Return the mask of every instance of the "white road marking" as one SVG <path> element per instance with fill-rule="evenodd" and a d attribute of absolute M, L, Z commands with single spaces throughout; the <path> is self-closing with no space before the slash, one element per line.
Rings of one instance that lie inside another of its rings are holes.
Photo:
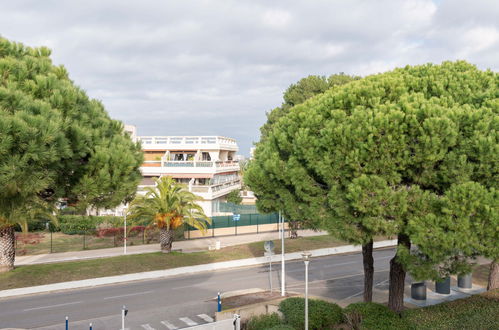
<path fill-rule="evenodd" d="M 354 297 L 363 293 L 365 291 L 363 290 L 361 291 L 360 291 L 352 295 L 342 299 L 340 300 L 346 300 Z M 382 281 L 374 285 L 375 288 L 376 286 L 385 284 L 390 280 L 386 280 Z"/>
<path fill-rule="evenodd" d="M 72 302 L 61 304 L 45 306 L 38 307 L 26 309 L 24 309 L 25 312 L 28 311 L 38 310 L 43 309 L 47 309 L 55 307 L 59 307 L 63 306 L 79 304 L 83 302 L 82 301 L 78 301 L 76 302 Z"/>
<path fill-rule="evenodd" d="M 206 321 L 209 323 L 214 322 L 214 319 L 209 316 L 205 314 L 198 314 L 197 316 Z"/>
<path fill-rule="evenodd" d="M 153 291 L 143 291 L 145 292 L 140 292 L 128 294 L 121 295 L 108 297 L 102 298 L 105 300 L 119 298 L 133 296 L 147 294 L 155 292 Z"/>
<path fill-rule="evenodd" d="M 161 321 L 161 323 L 169 329 L 171 330 L 175 330 L 179 328 L 177 327 L 171 323 L 165 320 L 166 321 Z"/>
<path fill-rule="evenodd" d="M 149 324 L 142 324 L 141 327 L 147 330 L 156 330 L 149 325 Z"/>
<path fill-rule="evenodd" d="M 183 317 L 178 319 L 180 319 L 180 320 L 190 326 L 194 326 L 198 324 L 198 323 L 194 321 L 187 317 Z"/>

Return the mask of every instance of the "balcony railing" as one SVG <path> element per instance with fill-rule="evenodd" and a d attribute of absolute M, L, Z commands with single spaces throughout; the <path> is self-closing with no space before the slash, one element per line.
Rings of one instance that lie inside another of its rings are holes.
<path fill-rule="evenodd" d="M 239 165 L 238 161 L 218 161 L 214 162 L 210 161 L 164 161 L 163 164 L 164 167 L 205 167 L 203 168 L 210 167 L 232 167 L 237 166 Z"/>

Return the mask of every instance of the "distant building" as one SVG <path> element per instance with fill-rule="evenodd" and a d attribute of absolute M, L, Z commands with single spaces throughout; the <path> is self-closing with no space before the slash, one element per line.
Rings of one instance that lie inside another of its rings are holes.
<path fill-rule="evenodd" d="M 171 176 L 178 182 L 185 184 L 188 190 L 201 197 L 203 201 L 199 202 L 208 217 L 219 214 L 219 203 L 225 201 L 225 197 L 230 191 L 241 189 L 241 181 L 239 175 L 239 163 L 235 158 L 238 147 L 235 139 L 219 136 L 136 136 L 137 141 L 141 142 L 144 153 L 144 163 L 140 168 L 143 178 L 139 186 L 139 193 L 143 192 L 145 187 L 154 186 L 154 179 L 164 176 Z"/>

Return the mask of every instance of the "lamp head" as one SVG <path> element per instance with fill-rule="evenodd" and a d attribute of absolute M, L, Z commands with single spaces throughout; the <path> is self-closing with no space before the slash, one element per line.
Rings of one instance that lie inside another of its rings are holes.
<path fill-rule="evenodd" d="M 309 261 L 312 254 L 310 252 L 306 251 L 305 250 L 302 254 L 303 261 Z"/>

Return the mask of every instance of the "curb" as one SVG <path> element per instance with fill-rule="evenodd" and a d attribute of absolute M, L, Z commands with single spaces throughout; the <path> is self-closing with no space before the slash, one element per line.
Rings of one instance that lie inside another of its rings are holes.
<path fill-rule="evenodd" d="M 134 281 L 164 278 L 179 275 L 191 274 L 201 272 L 210 271 L 265 264 L 269 261 L 268 257 L 251 258 L 235 260 L 199 265 L 175 268 L 163 270 L 121 275 L 58 283 L 29 287 L 4 290 L 0 291 L 0 298 L 19 296 L 24 295 L 72 289 L 93 287 L 103 285 Z M 309 252 L 315 257 L 362 251 L 362 247 L 358 245 L 347 245 L 330 248 L 317 249 Z M 397 240 L 386 240 L 373 243 L 373 248 L 391 247 L 397 244 Z M 284 255 L 286 261 L 302 259 L 301 252 L 289 253 Z M 281 261 L 281 255 L 272 255 L 272 261 Z"/>

